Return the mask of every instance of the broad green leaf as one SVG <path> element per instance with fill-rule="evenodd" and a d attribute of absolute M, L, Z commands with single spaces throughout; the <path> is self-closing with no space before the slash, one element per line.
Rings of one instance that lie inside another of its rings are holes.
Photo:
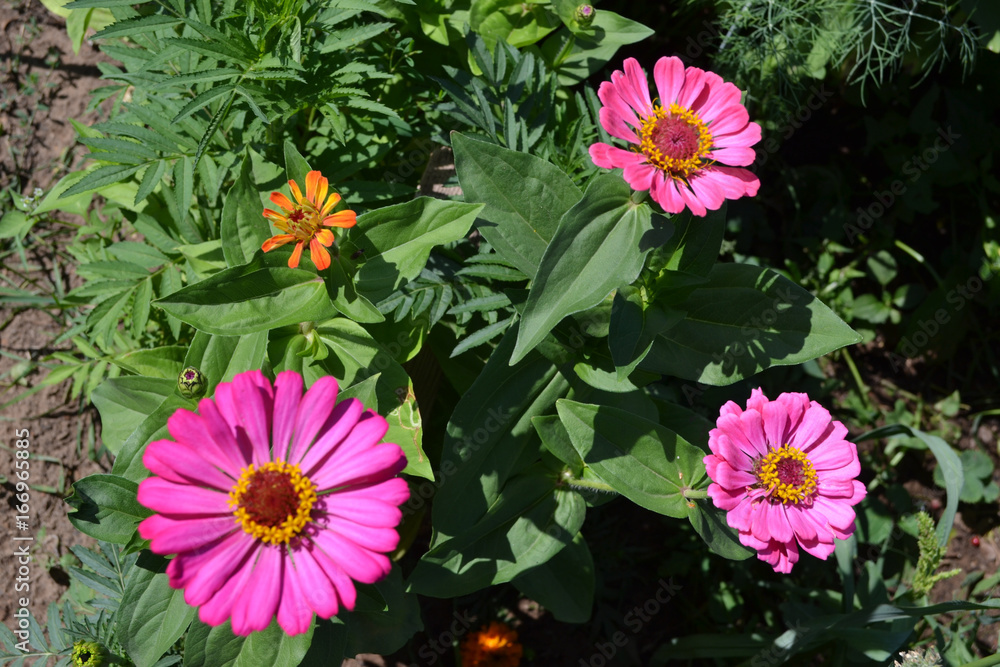
<path fill-rule="evenodd" d="M 85 192 L 69 196 L 65 192 L 86 177 L 87 172 L 74 172 L 62 178 L 54 187 L 48 191 L 34 211 L 35 216 L 55 210 L 60 210 L 78 215 L 84 215 L 89 207 L 93 193 Z"/>
<path fill-rule="evenodd" d="M 593 473 L 616 491 L 643 507 L 676 518 L 688 516 L 693 501 L 688 501 L 683 494 L 685 490 L 698 488 L 707 478 L 703 462 L 704 452 L 665 427 L 621 409 L 560 400 L 556 403 L 558 412 L 574 446 Z"/>
<path fill-rule="evenodd" d="M 154 440 L 168 438 L 167 420 L 179 408 L 193 410 L 196 406 L 194 401 L 185 399 L 176 393 L 168 396 L 161 405 L 152 412 L 126 440 L 117 454 L 112 470 L 113 474 L 123 477 L 136 483 L 149 476 L 149 472 L 142 463 L 142 455 L 147 445 Z"/>
<path fill-rule="evenodd" d="M 719 210 L 709 211 L 705 217 L 695 217 L 687 210 L 670 218 L 675 227 L 675 234 L 661 247 L 656 249 L 650 257 L 649 268 L 656 272 L 674 272 L 691 276 L 707 277 L 718 258 L 725 231 L 727 206 L 725 203 Z"/>
<path fill-rule="evenodd" d="M 222 335 L 238 335 L 263 331 L 290 324 L 327 319 L 335 312 L 331 305 L 322 279 L 311 271 L 287 268 L 280 257 L 261 253 L 245 266 L 228 268 L 198 283 L 191 285 L 158 300 L 155 304 L 170 314 L 202 331 Z"/>
<path fill-rule="evenodd" d="M 853 439 L 857 443 L 867 440 L 887 437 L 899 434 L 903 434 L 918 438 L 925 443 L 934 455 L 943 474 L 947 494 L 946 505 L 936 528 L 936 532 L 940 547 L 947 547 L 964 483 L 964 471 L 960 457 L 949 444 L 936 435 L 928 434 L 901 424 L 883 426 Z"/>
<path fill-rule="evenodd" d="M 482 205 L 439 200 L 427 197 L 421 197 L 412 201 L 371 211 L 359 217 L 351 243 L 364 251 L 365 261 L 356 274 L 357 290 L 376 303 L 390 294 L 402 284 L 416 277 L 425 266 L 432 248 L 460 239 L 467 234 Z"/>
<path fill-rule="evenodd" d="M 299 152 L 295 146 L 290 140 L 286 139 L 283 146 L 286 173 L 287 179 L 295 181 L 299 186 L 304 195 L 306 191 L 306 177 L 311 169 L 307 161 Z"/>
<path fill-rule="evenodd" d="M 555 69 L 559 76 L 560 83 L 565 86 L 570 86 L 580 82 L 596 72 L 612 59 L 621 46 L 638 42 L 652 35 L 654 31 L 639 23 L 628 19 L 601 7 L 596 13 L 593 23 L 588 28 L 575 30 L 576 36 L 575 42 L 568 53 L 564 53 L 560 41 L 554 37 L 546 41 L 542 46 L 541 50 L 551 68 Z"/>
<path fill-rule="evenodd" d="M 222 241 L 222 248 L 227 266 L 232 267 L 244 265 L 251 261 L 262 245 L 271 235 L 270 225 L 263 216 L 258 193 L 253 177 L 251 161 L 249 157 L 245 157 L 240 168 L 240 174 L 224 200 L 220 233 Z"/>
<path fill-rule="evenodd" d="M 531 422 L 546 449 L 561 461 L 567 465 L 575 476 L 582 475 L 585 466 L 585 462 L 573 445 L 565 428 L 557 415 L 533 416 Z"/>
<path fill-rule="evenodd" d="M 419 603 L 414 593 L 405 591 L 399 566 L 392 569 L 386 578 L 370 586 L 358 586 L 358 603 L 352 613 L 343 613 L 341 617 L 348 630 L 347 654 L 372 653 L 387 655 L 399 650 L 416 633 L 423 629 Z"/>
<path fill-rule="evenodd" d="M 684 320 L 657 337 L 651 350 L 639 367 L 648 370 L 713 385 L 726 385 L 751 376 L 771 366 L 796 364 L 810 360 L 849 344 L 859 342 L 862 338 L 816 297 L 772 270 L 743 264 L 718 264 L 710 272 L 707 283 L 694 289 L 677 307 L 685 312 Z"/>
<path fill-rule="evenodd" d="M 138 485 L 135 481 L 111 474 L 96 474 L 84 478 L 73 484 L 73 493 L 65 500 L 74 510 L 68 514 L 69 520 L 78 530 L 96 539 L 124 545 L 131 537 L 141 520 L 152 515 L 152 511 L 139 504 L 136 498 Z"/>
<path fill-rule="evenodd" d="M 8 238 L 23 237 L 33 225 L 35 220 L 22 211 L 14 209 L 7 212 L 0 219 L 0 239 Z"/>
<path fill-rule="evenodd" d="M 490 49 L 495 50 L 497 40 L 505 40 L 513 46 L 519 48 L 536 43 L 561 25 L 558 15 L 543 4 L 527 4 L 517 0 L 477 0 L 473 3 L 470 13 L 470 26 L 483 38 Z"/>
<path fill-rule="evenodd" d="M 130 376 L 107 379 L 92 394 L 92 399 L 101 416 L 103 444 L 116 455 L 126 440 L 153 411 L 163 403 L 167 396 L 173 393 L 176 387 L 176 375 L 172 380 L 138 376 Z"/>
<path fill-rule="evenodd" d="M 365 296 L 358 294 L 355 288 L 353 279 L 349 272 L 350 260 L 342 254 L 333 260 L 325 281 L 330 299 L 334 308 L 347 317 L 357 322 L 366 323 L 376 323 L 385 321 L 384 316 Z"/>
<path fill-rule="evenodd" d="M 627 285 L 619 288 L 614 297 L 608 335 L 608 345 L 617 373 L 617 378 L 620 382 L 629 376 L 649 352 L 657 335 L 668 329 L 683 319 L 683 312 L 675 309 L 665 309 L 654 303 L 648 301 L 649 295 L 645 289 Z"/>
<path fill-rule="evenodd" d="M 528 276 L 534 276 L 546 247 L 551 239 L 563 214 L 581 199 L 582 194 L 563 170 L 540 158 L 469 138 L 457 132 L 452 134 L 452 144 L 455 154 L 456 168 L 466 201 L 486 204 L 479 216 L 477 227 L 498 253 Z"/>
<path fill-rule="evenodd" d="M 111 362 L 129 372 L 139 375 L 170 380 L 175 382 L 177 377 L 183 369 L 183 363 L 187 348 L 180 346 L 164 346 L 156 348 L 136 350 L 113 358 Z M 107 434 L 106 430 L 101 432 L 106 444 Z"/>
<path fill-rule="evenodd" d="M 588 309 L 600 303 L 617 287 L 631 283 L 638 275 L 647 254 L 656 245 L 665 241 L 672 228 L 664 218 L 652 214 L 648 206 L 634 203 L 630 198 L 632 190 L 617 174 L 605 174 L 592 179 L 583 199 L 566 212 L 543 255 L 525 305 L 517 342 L 511 361 L 515 363 L 538 344 L 565 316 Z"/>
<path fill-rule="evenodd" d="M 536 467 L 510 479 L 486 515 L 462 534 L 438 544 L 423 556 L 408 580 L 412 591 L 435 597 L 455 597 L 468 594 L 485 587 L 509 581 L 521 573 L 546 562 L 573 540 L 583 522 L 586 510 L 583 498 L 574 491 L 557 489 L 549 471 Z"/>
<path fill-rule="evenodd" d="M 223 624 L 215 627 L 209 626 L 196 619 L 191 625 L 186 638 L 183 667 L 261 667 L 265 665 L 279 667 L 295 667 L 301 663 L 307 652 L 315 629 L 315 621 L 306 633 L 294 636 L 286 635 L 275 620 L 263 631 L 251 633 L 249 637 L 236 636 L 228 620 Z"/>
<path fill-rule="evenodd" d="M 728 526 L 725 512 L 715 507 L 711 499 L 695 501 L 693 508 L 689 506 L 688 518 L 697 532 L 713 552 L 725 558 L 735 560 L 744 560 L 755 554 L 754 550 L 744 546 L 739 542 L 738 531 Z"/>
<path fill-rule="evenodd" d="M 91 39 L 104 39 L 114 37 L 125 37 L 157 31 L 181 22 L 180 19 L 161 14 L 152 14 L 154 15 L 131 18 L 119 21 L 93 35 Z"/>
<path fill-rule="evenodd" d="M 516 338 L 516 329 L 507 332 L 472 386 L 458 402 L 448 423 L 440 465 L 444 475 L 433 506 L 433 522 L 437 541 L 460 534 L 478 522 L 494 504 L 507 480 L 517 472 L 515 466 L 535 434 L 530 420 L 548 411 L 569 386 L 550 361 L 534 353 L 512 367 L 507 363 Z"/>
<path fill-rule="evenodd" d="M 166 574 L 153 572 L 142 567 L 132 567 L 126 579 L 124 596 L 115 616 L 116 627 L 127 654 L 135 663 L 137 667 L 151 667 L 181 636 L 196 616 L 197 610 L 185 602 L 183 590 L 171 588 Z"/>
<path fill-rule="evenodd" d="M 193 272 L 201 279 L 205 279 L 227 268 L 227 264 L 222 239 L 216 239 L 199 243 L 177 246 L 176 250 L 184 256 Z"/>
<path fill-rule="evenodd" d="M 90 313 L 87 318 L 87 325 L 90 329 L 93 340 L 106 348 L 110 346 L 114 337 L 117 332 L 121 317 L 135 288 L 135 282 L 132 287 L 101 301 Z"/>
<path fill-rule="evenodd" d="M 559 621 L 566 623 L 584 623 L 590 618 L 594 603 L 595 583 L 595 574 L 593 558 L 584 537 L 579 532 L 571 542 L 546 563 L 526 571 L 515 577 L 512 583 L 526 596 L 539 603 Z"/>

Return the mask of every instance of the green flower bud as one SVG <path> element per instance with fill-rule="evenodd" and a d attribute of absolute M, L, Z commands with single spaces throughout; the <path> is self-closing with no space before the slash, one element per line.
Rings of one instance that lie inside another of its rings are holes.
<path fill-rule="evenodd" d="M 187 367 L 178 375 L 177 386 L 179 391 L 182 396 L 189 399 L 196 399 L 201 397 L 205 394 L 206 386 L 206 378 L 197 368 L 191 367 Z"/>
<path fill-rule="evenodd" d="M 595 16 L 596 12 L 595 8 L 589 4 L 581 4 L 576 8 L 574 17 L 579 27 L 586 28 L 590 26 Z"/>
<path fill-rule="evenodd" d="M 79 640 L 74 643 L 71 659 L 72 663 L 75 667 L 101 667 L 105 661 L 105 652 L 102 646 L 95 642 Z"/>

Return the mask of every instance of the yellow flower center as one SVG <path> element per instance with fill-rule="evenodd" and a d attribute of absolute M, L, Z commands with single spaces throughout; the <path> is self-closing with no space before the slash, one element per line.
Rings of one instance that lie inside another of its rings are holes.
<path fill-rule="evenodd" d="M 297 240 L 309 242 L 321 227 L 321 220 L 318 210 L 307 200 L 295 208 L 286 218 L 287 222 L 283 220 L 276 220 L 274 225 L 286 233 L 295 236 Z"/>
<path fill-rule="evenodd" d="M 817 487 L 817 475 L 811 463 L 804 452 L 786 444 L 756 461 L 754 466 L 759 486 L 768 489 L 768 496 L 785 504 L 792 503 L 797 504 L 801 502 L 810 503 Z"/>
<path fill-rule="evenodd" d="M 706 158 L 713 146 L 713 137 L 704 121 L 694 112 L 676 104 L 672 104 L 666 109 L 654 103 L 654 115 L 643 118 L 641 127 L 638 132 L 640 143 L 638 151 L 645 155 L 649 163 L 662 170 L 674 179 L 686 179 L 692 174 L 707 166 Z"/>
<path fill-rule="evenodd" d="M 229 505 L 234 508 L 234 516 L 245 532 L 267 543 L 274 544 L 287 543 L 302 531 L 310 521 L 312 508 L 317 498 L 315 485 L 306 477 L 302 475 L 298 466 L 279 461 L 265 463 L 258 468 L 251 464 L 248 468 L 242 469 L 241 477 L 231 491 Z"/>

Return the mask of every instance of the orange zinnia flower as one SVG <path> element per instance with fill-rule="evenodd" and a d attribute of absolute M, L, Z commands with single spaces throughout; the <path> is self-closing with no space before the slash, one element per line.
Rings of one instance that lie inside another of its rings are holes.
<path fill-rule="evenodd" d="M 461 646 L 461 658 L 463 667 L 516 667 L 520 664 L 523 653 L 523 646 L 517 642 L 517 633 L 504 624 L 493 620 L 487 627 L 471 634 L 464 639 Z"/>
<path fill-rule="evenodd" d="M 263 243 L 262 250 L 266 252 L 291 242 L 296 242 L 296 246 L 288 262 L 290 269 L 298 266 L 305 243 L 309 242 L 310 256 L 317 269 L 324 270 L 331 265 L 331 257 L 326 248 L 334 244 L 333 232 L 321 226 L 347 228 L 356 225 L 356 213 L 349 209 L 330 214 L 342 198 L 334 192 L 328 196 L 328 180 L 318 171 L 310 171 L 306 177 L 306 193 L 304 197 L 297 183 L 293 179 L 288 182 L 296 204 L 279 192 L 273 192 L 269 199 L 281 208 L 283 213 L 264 208 L 263 215 L 284 233 L 271 237 Z"/>

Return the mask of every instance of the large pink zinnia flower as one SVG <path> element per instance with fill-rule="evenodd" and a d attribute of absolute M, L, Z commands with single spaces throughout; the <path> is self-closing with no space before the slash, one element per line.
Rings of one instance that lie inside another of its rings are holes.
<path fill-rule="evenodd" d="M 723 406 L 715 428 L 710 431 L 709 447 L 713 453 L 703 459 L 712 482 L 707 491 L 717 507 L 727 511 L 727 524 L 738 530 L 741 543 L 758 551 L 758 557 L 772 565 L 777 572 L 789 573 L 799 558 L 799 548 L 824 560 L 834 551 L 834 538 L 847 539 L 854 531 L 855 513 L 852 507 L 866 496 L 865 486 L 855 478 L 861 471 L 856 445 L 846 440 L 847 430 L 843 424 L 832 419 L 828 411 L 802 393 L 783 393 L 774 401 L 769 401 L 760 389 L 754 389 L 744 411 L 732 401 Z"/>
<path fill-rule="evenodd" d="M 242 636 L 268 627 L 276 613 L 279 624 L 290 636 L 308 631 L 314 612 L 324 619 L 355 605 L 356 591 L 352 581 L 375 583 L 388 573 L 392 565 L 385 554 L 398 546 L 396 527 L 403 515 L 397 506 L 409 497 L 406 481 L 395 477 L 407 462 L 398 444 L 379 444 L 387 431 L 387 421 L 352 398 L 335 405 L 339 385 L 332 377 L 322 377 L 303 395 L 303 378 L 293 370 L 279 373 L 273 387 L 260 371 L 250 371 L 217 386 L 214 399 L 201 399 L 197 414 L 180 408 L 167 422 L 174 440 L 155 440 L 146 449 L 142 462 L 156 475 L 139 483 L 138 500 L 158 513 L 140 523 L 139 532 L 159 554 L 177 554 L 166 569 L 171 587 L 185 589 L 185 601 L 199 608 L 200 620 L 214 626 L 231 619 L 233 632 Z"/>
<path fill-rule="evenodd" d="M 686 69 L 678 57 L 661 57 L 654 67 L 654 78 L 658 94 L 657 100 L 651 100 L 646 76 L 635 59 L 629 58 L 624 61 L 625 72 L 615 70 L 610 81 L 600 84 L 598 95 L 604 106 L 600 110 L 600 122 L 608 133 L 631 144 L 629 151 L 602 143 L 593 144 L 589 150 L 593 163 L 602 168 L 623 168 L 625 179 L 635 191 L 649 190 L 652 197 L 667 213 L 680 213 L 686 206 L 698 217 L 721 207 L 725 200 L 756 195 L 760 181 L 749 170 L 736 168 L 752 164 L 756 154 L 751 147 L 761 139 L 760 125 L 749 121 L 749 114 L 740 102 L 741 90 L 716 74 L 692 67 Z"/>

